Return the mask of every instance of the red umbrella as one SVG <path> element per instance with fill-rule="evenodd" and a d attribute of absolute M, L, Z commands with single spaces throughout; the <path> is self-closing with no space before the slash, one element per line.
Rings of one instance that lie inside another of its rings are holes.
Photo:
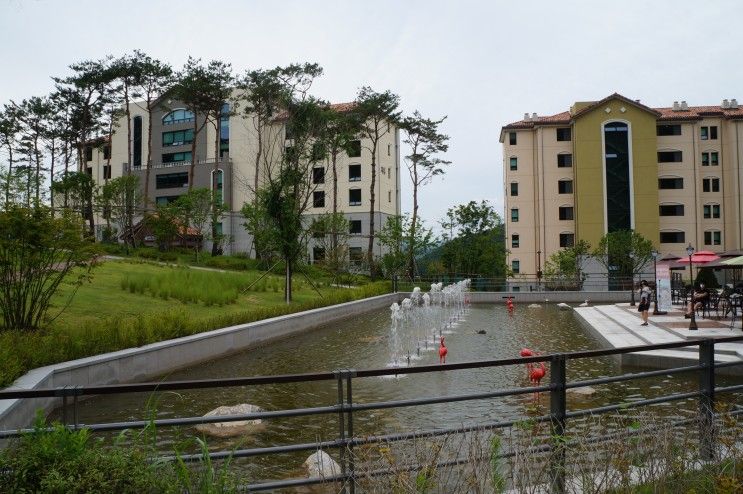
<path fill-rule="evenodd" d="M 714 261 L 720 259 L 720 256 L 710 251 L 699 251 L 691 256 L 691 262 L 694 264 L 703 264 Z M 679 259 L 675 262 L 689 264 L 689 257 L 684 257 L 686 258 Z"/>

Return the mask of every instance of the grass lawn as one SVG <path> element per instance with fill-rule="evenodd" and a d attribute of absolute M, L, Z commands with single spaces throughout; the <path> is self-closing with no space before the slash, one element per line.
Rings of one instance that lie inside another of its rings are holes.
<path fill-rule="evenodd" d="M 270 275 L 246 290 L 263 272 L 256 270 L 223 273 L 160 265 L 136 260 L 113 261 L 108 260 L 94 269 L 92 282 L 80 286 L 70 305 L 61 313 L 75 287 L 65 283 L 54 298 L 48 314 L 46 327 L 36 332 L 0 331 L 0 387 L 7 386 L 26 371 L 40 366 L 174 338 L 209 330 L 385 293 L 389 291 L 389 282 L 372 283 L 348 289 L 331 287 L 330 280 L 315 276 L 313 280 L 322 296 L 315 291 L 299 272 L 294 277 L 294 302 L 288 306 L 283 300 L 283 277 Z"/>

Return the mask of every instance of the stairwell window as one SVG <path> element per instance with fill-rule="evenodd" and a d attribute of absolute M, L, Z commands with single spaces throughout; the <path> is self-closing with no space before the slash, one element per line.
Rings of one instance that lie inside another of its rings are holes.
<path fill-rule="evenodd" d="M 706 219 L 719 219 L 721 216 L 721 209 L 719 204 L 705 204 L 703 207 L 703 217 Z"/>
<path fill-rule="evenodd" d="M 682 162 L 682 151 L 658 151 L 657 156 L 658 163 L 671 163 Z"/>
<path fill-rule="evenodd" d="M 509 145 L 516 145 L 517 143 L 517 133 L 515 132 L 509 132 Z"/>
<path fill-rule="evenodd" d="M 510 212 L 511 214 L 511 222 L 515 222 L 514 223 L 519 221 L 519 209 L 517 208 L 512 208 Z"/>
<path fill-rule="evenodd" d="M 685 243 L 685 232 L 681 231 L 660 231 L 660 243 L 672 243 L 681 244 Z"/>
<path fill-rule="evenodd" d="M 572 167 L 572 154 L 566 153 L 562 153 L 564 154 L 558 154 L 557 157 L 557 166 L 561 168 L 568 168 Z"/>
<path fill-rule="evenodd" d="M 313 207 L 318 208 L 324 208 L 325 206 L 325 195 L 324 191 L 317 191 L 313 192 Z"/>
<path fill-rule="evenodd" d="M 702 155 L 702 166 L 719 166 L 719 152 L 703 152 Z"/>
<path fill-rule="evenodd" d="M 701 126 L 700 129 L 700 140 L 717 140 L 717 126 Z"/>
<path fill-rule="evenodd" d="M 517 171 L 518 167 L 518 161 L 517 157 L 510 157 L 509 160 L 509 167 L 510 171 Z"/>
<path fill-rule="evenodd" d="M 659 205 L 659 216 L 684 216 L 684 205 L 676 204 L 672 204 L 668 205 Z"/>
<path fill-rule="evenodd" d="M 556 140 L 559 141 L 571 141 L 571 129 L 572 128 L 569 127 L 565 128 L 557 128 L 556 131 Z"/>
<path fill-rule="evenodd" d="M 720 187 L 719 178 L 708 177 L 703 179 L 702 183 L 703 187 L 703 192 L 720 192 Z"/>
<path fill-rule="evenodd" d="M 574 218 L 574 214 L 573 207 L 571 206 L 563 206 L 559 207 L 559 220 L 573 220 Z"/>
<path fill-rule="evenodd" d="M 349 182 L 361 181 L 362 176 L 361 173 L 361 164 L 351 164 L 348 168 L 348 174 L 349 172 L 348 178 Z"/>
<path fill-rule="evenodd" d="M 362 224 L 361 220 L 350 220 L 349 223 L 349 233 L 352 234 L 361 234 L 362 232 Z"/>
<path fill-rule="evenodd" d="M 515 274 L 519 274 L 520 272 L 520 261 L 518 260 L 512 260 L 511 263 L 511 269 L 514 275 Z"/>
<path fill-rule="evenodd" d="M 510 195 L 516 197 L 514 196 L 518 196 L 518 183 L 516 182 L 514 182 L 510 184 Z"/>
<path fill-rule="evenodd" d="M 362 201 L 361 190 L 362 189 L 350 189 L 349 192 L 349 206 L 360 206 Z"/>
<path fill-rule="evenodd" d="M 558 183 L 558 193 L 561 194 L 572 194 L 573 192 L 573 181 L 571 180 L 559 180 Z"/>
<path fill-rule="evenodd" d="M 674 189 L 684 189 L 683 182 L 683 178 L 677 177 L 669 177 L 667 178 L 658 178 L 658 188 L 663 190 Z"/>
<path fill-rule="evenodd" d="M 574 234 L 572 233 L 560 233 L 559 238 L 559 244 L 561 248 L 566 248 L 573 247 L 574 245 Z"/>
<path fill-rule="evenodd" d="M 511 247 L 514 248 L 519 248 L 520 240 L 519 234 L 512 234 L 511 237 Z"/>
<path fill-rule="evenodd" d="M 713 245 L 717 246 L 721 245 L 721 231 L 704 231 L 704 245 Z"/>

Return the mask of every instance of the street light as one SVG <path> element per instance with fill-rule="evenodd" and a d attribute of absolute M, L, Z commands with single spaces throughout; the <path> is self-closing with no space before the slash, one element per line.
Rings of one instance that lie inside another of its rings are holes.
<path fill-rule="evenodd" d="M 690 286 L 692 287 L 692 291 L 690 296 L 691 304 L 691 310 L 690 319 L 689 330 L 698 330 L 697 324 L 695 318 L 695 305 L 693 297 L 693 271 L 692 256 L 695 250 L 693 246 L 689 244 L 686 249 L 687 254 L 689 258 L 690 274 Z"/>
<path fill-rule="evenodd" d="M 635 270 L 634 261 L 634 256 L 635 258 L 634 252 L 629 252 L 629 256 L 631 260 L 631 302 L 630 306 L 634 307 L 636 304 L 635 305 L 634 276 L 634 268 Z"/>

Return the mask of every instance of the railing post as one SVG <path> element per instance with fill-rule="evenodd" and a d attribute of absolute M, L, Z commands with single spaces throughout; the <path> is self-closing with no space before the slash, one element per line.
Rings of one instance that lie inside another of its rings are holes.
<path fill-rule="evenodd" d="M 699 343 L 699 362 L 702 367 L 700 371 L 699 389 L 700 393 L 699 407 L 700 431 L 700 454 L 703 460 L 714 460 L 716 444 L 715 421 L 715 376 L 714 343 L 714 339 L 707 339 Z"/>
<path fill-rule="evenodd" d="M 563 354 L 553 355 L 550 361 L 550 381 L 551 385 L 550 394 L 551 435 L 552 447 L 552 452 L 549 465 L 551 492 L 555 494 L 565 494 L 565 475 L 566 463 L 564 439 L 566 424 L 566 359 Z"/>
<path fill-rule="evenodd" d="M 352 378 L 356 376 L 355 370 L 350 369 L 346 371 L 346 393 L 347 397 L 346 402 L 348 406 L 347 417 L 347 435 L 352 442 L 354 438 L 353 410 L 352 409 L 353 402 L 352 391 Z M 350 483 L 349 481 L 350 494 L 355 494 L 355 463 L 354 459 L 353 442 L 347 443 L 348 451 L 348 468 Z"/>
<path fill-rule="evenodd" d="M 337 404 L 339 408 L 339 415 L 338 419 L 339 423 L 339 433 L 338 437 L 339 451 L 339 464 L 341 468 L 341 473 L 345 476 L 347 471 L 346 466 L 345 454 L 346 442 L 345 422 L 344 403 L 344 391 L 343 393 L 345 371 L 341 370 L 335 370 L 334 373 L 337 385 Z M 344 479 L 342 486 L 342 491 L 340 492 L 346 493 L 348 492 L 346 483 Z"/>

